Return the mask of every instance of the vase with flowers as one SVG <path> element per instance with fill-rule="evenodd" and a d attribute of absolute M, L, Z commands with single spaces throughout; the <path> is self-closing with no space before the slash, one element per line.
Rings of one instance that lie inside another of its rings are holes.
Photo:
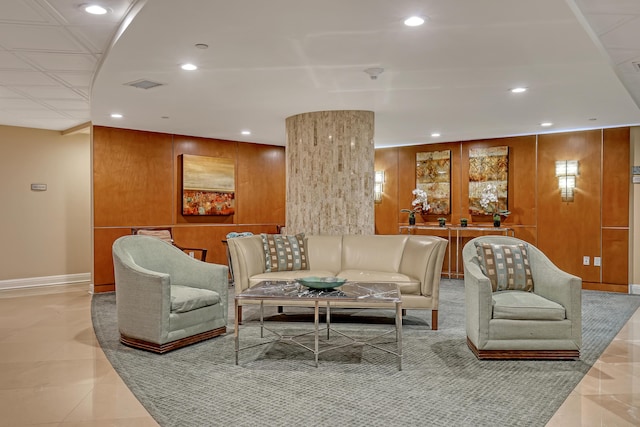
<path fill-rule="evenodd" d="M 427 200 L 427 194 L 424 190 L 416 188 L 412 192 L 414 199 L 412 202 L 412 209 L 401 209 L 402 213 L 409 213 L 409 225 L 415 225 L 415 214 L 420 213 L 424 217 L 427 213 L 430 207 Z"/>
<path fill-rule="evenodd" d="M 498 202 L 497 187 L 492 184 L 487 184 L 485 188 L 481 191 L 481 197 L 479 203 L 486 213 L 492 216 L 493 222 L 494 227 L 500 227 L 501 223 L 501 217 L 506 217 L 510 215 L 510 211 L 503 209 L 499 209 Z"/>

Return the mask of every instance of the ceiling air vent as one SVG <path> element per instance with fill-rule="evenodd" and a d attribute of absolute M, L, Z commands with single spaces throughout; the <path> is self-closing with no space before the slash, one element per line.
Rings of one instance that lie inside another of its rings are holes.
<path fill-rule="evenodd" d="M 149 80 L 143 79 L 135 81 L 124 84 L 126 85 L 142 89 L 149 89 L 163 85 L 162 83 L 154 82 Z"/>

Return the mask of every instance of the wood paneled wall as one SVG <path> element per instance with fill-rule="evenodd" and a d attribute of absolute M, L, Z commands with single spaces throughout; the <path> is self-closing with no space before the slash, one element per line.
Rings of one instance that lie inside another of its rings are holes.
<path fill-rule="evenodd" d="M 469 218 L 470 224 L 490 225 L 490 217 L 469 215 L 468 192 L 469 148 L 500 146 L 509 146 L 509 187 L 508 202 L 511 215 L 503 221 L 505 225 L 515 229 L 516 236 L 539 247 L 562 269 L 581 277 L 587 287 L 627 292 L 629 262 L 630 128 L 609 129 L 539 135 L 382 149 L 376 150 L 375 170 L 385 170 L 385 181 L 383 201 L 376 205 L 376 232 L 380 234 L 397 234 L 399 225 L 407 225 L 407 215 L 399 213 L 400 209 L 411 207 L 412 191 L 415 187 L 416 152 L 451 150 L 451 200 L 452 212 L 447 218 L 447 223 L 458 224 L 462 217 Z M 574 202 L 562 202 L 555 173 L 556 160 L 579 160 L 579 173 Z M 594 266 L 594 257 L 601 257 L 602 267 Z M 583 266 L 583 256 L 590 256 L 590 266 Z M 428 223 L 436 224 L 436 216 L 429 216 Z"/>
<path fill-rule="evenodd" d="M 230 231 L 275 232 L 285 221 L 285 151 L 283 147 L 103 127 L 93 127 L 93 195 L 94 217 L 93 225 L 94 247 L 94 291 L 99 292 L 114 290 L 113 262 L 110 249 L 114 240 L 121 236 L 130 234 L 132 227 L 173 226 L 174 241 L 183 246 L 208 248 L 207 262 L 227 264 L 226 251 L 222 241 Z M 181 157 L 182 153 L 235 159 L 236 189 L 236 214 L 232 216 L 218 216 L 194 217 L 181 215 Z"/>

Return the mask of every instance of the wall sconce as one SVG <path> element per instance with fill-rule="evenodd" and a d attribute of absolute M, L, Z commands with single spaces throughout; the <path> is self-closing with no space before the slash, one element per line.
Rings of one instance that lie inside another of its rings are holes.
<path fill-rule="evenodd" d="M 384 171 L 375 171 L 374 180 L 374 201 L 377 203 L 381 203 L 382 199 L 384 179 Z"/>
<path fill-rule="evenodd" d="M 561 193 L 562 201 L 574 201 L 574 191 L 576 184 L 576 177 L 578 174 L 578 160 L 567 160 L 565 161 L 556 161 L 556 177 L 558 177 L 558 183 Z"/>

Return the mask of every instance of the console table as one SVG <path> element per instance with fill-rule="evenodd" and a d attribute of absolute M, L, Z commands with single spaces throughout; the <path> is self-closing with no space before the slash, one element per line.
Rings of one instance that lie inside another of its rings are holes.
<path fill-rule="evenodd" d="M 456 277 L 460 277 L 459 264 L 459 251 L 460 239 L 466 237 L 476 237 L 489 234 L 500 234 L 515 237 L 515 229 L 507 227 L 481 226 L 470 226 L 466 227 L 449 225 L 442 226 L 436 225 L 412 225 L 408 226 L 399 226 L 399 234 L 416 234 L 416 230 L 425 231 L 429 234 L 444 234 L 448 240 L 448 270 L 447 272 L 448 278 L 452 278 L 454 273 L 452 270 L 452 244 L 455 232 L 456 253 L 455 266 L 455 273 Z M 436 233 L 438 231 L 442 233 Z"/>

